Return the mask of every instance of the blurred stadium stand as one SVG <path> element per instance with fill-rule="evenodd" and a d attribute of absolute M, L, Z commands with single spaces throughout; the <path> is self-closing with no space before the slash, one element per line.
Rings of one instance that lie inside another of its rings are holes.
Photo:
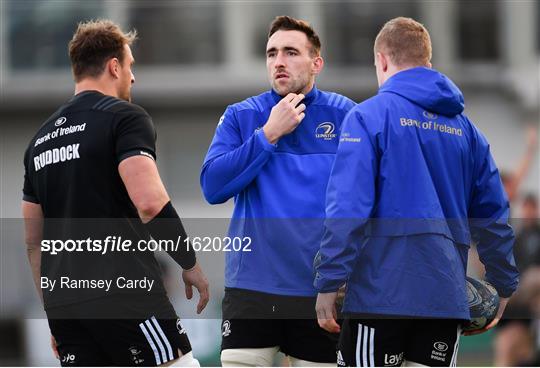
<path fill-rule="evenodd" d="M 523 153 L 526 125 L 539 123 L 540 56 L 540 6 L 535 0 L 465 1 L 304 1 L 299 2 L 259 1 L 178 1 L 166 0 L 114 1 L 0 0 L 0 219 L 0 346 L 0 365 L 57 365 L 49 351 L 46 321 L 28 318 L 39 308 L 26 261 L 20 219 L 20 202 L 23 172 L 22 159 L 27 143 L 38 127 L 58 106 L 72 95 L 73 87 L 66 46 L 79 21 L 100 17 L 111 18 L 126 29 L 136 28 L 140 36 L 133 51 L 136 61 L 133 100 L 147 109 L 154 119 L 158 134 L 158 164 L 167 187 L 182 217 L 195 218 L 228 218 L 233 203 L 212 207 L 205 203 L 199 189 L 199 170 L 219 118 L 227 105 L 268 89 L 264 59 L 267 27 L 275 16 L 285 14 L 309 20 L 320 33 L 326 66 L 318 81 L 319 88 L 342 92 L 359 102 L 377 92 L 372 46 L 375 36 L 384 22 L 396 16 L 410 16 L 424 23 L 431 33 L 433 45 L 433 66 L 450 76 L 465 91 L 466 112 L 489 138 L 497 164 L 503 169 L 512 170 Z M 194 321 L 188 321 L 188 330 L 202 329 L 208 333 L 193 332 L 195 352 L 205 364 L 218 365 L 219 320 Z M 491 365 L 490 334 L 463 340 L 459 365 Z M 540 194 L 538 158 L 523 185 L 524 190 Z M 222 285 L 214 285 L 213 296 L 218 310 Z M 208 262 L 221 272 L 221 257 Z"/>

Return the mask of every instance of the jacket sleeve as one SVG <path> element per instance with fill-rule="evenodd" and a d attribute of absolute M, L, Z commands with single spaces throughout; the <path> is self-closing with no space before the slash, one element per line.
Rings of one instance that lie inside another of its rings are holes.
<path fill-rule="evenodd" d="M 353 109 L 344 119 L 341 132 L 340 141 L 331 173 L 327 189 L 325 229 L 320 250 L 320 262 L 316 269 L 315 288 L 321 292 L 329 292 L 336 291 L 346 282 L 358 255 L 363 238 L 363 230 L 372 213 L 375 199 L 375 184 L 378 171 L 378 164 L 376 136 L 368 131 L 366 125 L 357 109 Z"/>
<path fill-rule="evenodd" d="M 509 297 L 516 290 L 519 279 L 519 273 L 516 266 L 513 254 L 514 234 L 512 228 L 508 223 L 509 211 L 509 203 L 503 188 L 498 170 L 490 153 L 489 146 L 485 138 L 477 131 L 477 136 L 475 160 L 476 161 L 471 200 L 469 210 L 469 223 L 471 230 L 472 239 L 477 242 L 479 256 L 486 269 L 486 278 L 495 288 L 501 297 Z"/>
<path fill-rule="evenodd" d="M 212 204 L 222 203 L 241 192 L 245 187 L 251 183 L 269 159 L 276 148 L 276 146 L 269 143 L 261 129 L 256 130 L 247 140 L 243 141 L 234 108 L 229 106 L 220 120 L 213 139 L 203 164 L 200 180 L 203 193 L 207 201 Z"/>

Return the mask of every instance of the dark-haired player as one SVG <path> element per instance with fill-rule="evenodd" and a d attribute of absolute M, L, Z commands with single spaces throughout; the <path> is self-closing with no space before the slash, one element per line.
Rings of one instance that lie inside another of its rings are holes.
<path fill-rule="evenodd" d="M 313 286 L 313 260 L 322 235 L 326 186 L 338 141 L 338 134 L 342 120 L 354 103 L 344 96 L 319 90 L 315 86 L 315 78 L 323 68 L 323 60 L 320 53 L 321 43 L 313 28 L 305 22 L 285 16 L 275 18 L 271 26 L 266 47 L 266 66 L 272 90 L 227 107 L 220 121 L 202 168 L 201 183 L 205 197 L 212 204 L 222 203 L 235 197 L 235 208 L 229 231 L 229 237 L 251 238 L 251 252 L 228 252 L 226 260 L 226 288 L 223 302 L 222 361 L 223 366 L 271 366 L 276 352 L 280 350 L 287 355 L 293 366 L 336 365 L 336 338 L 322 330 L 317 324 L 314 309 L 316 292 Z"/>
<path fill-rule="evenodd" d="M 186 238 L 182 224 L 161 181 L 155 161 L 155 130 L 151 119 L 144 109 L 130 102 L 130 92 L 134 79 L 131 68 L 134 61 L 130 46 L 135 37 L 134 32 L 124 33 L 111 21 L 100 20 L 80 23 L 68 47 L 75 81 L 75 95 L 46 120 L 31 141 L 25 155 L 25 174 L 22 209 L 26 224 L 26 236 L 29 258 L 37 287 L 42 293 L 55 347 L 63 366 L 128 366 L 133 365 L 156 366 L 176 363 L 188 366 L 199 366 L 193 357 L 189 341 L 164 290 L 158 265 L 152 252 L 136 249 L 109 251 L 96 253 L 85 247 L 83 252 L 63 250 L 57 253 L 42 251 L 40 244 L 42 239 L 68 242 L 87 239 L 104 241 L 109 236 L 136 242 L 140 240 Z M 173 259 L 182 267 L 187 297 L 191 298 L 193 285 L 199 290 L 200 299 L 197 307 L 199 314 L 208 302 L 208 283 L 193 253 L 185 247 L 168 250 Z M 136 282 L 143 287 L 125 288 L 127 282 Z"/>

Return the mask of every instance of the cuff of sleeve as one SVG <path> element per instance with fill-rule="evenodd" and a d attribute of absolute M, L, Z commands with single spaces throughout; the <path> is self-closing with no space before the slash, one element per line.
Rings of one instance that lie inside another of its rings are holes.
<path fill-rule="evenodd" d="M 40 204 L 40 203 L 36 197 L 30 195 L 24 194 L 23 195 L 23 200 L 27 202 L 35 203 L 36 204 Z"/>
<path fill-rule="evenodd" d="M 323 279 L 321 275 L 318 272 L 315 278 L 314 285 L 314 286 L 316 290 L 320 293 L 327 293 L 334 292 L 338 291 L 341 286 L 345 284 L 345 281 Z"/>
<path fill-rule="evenodd" d="M 258 129 L 255 133 L 257 137 L 257 138 L 262 145 L 264 149 L 265 150 L 271 152 L 275 151 L 276 147 L 277 149 L 277 144 L 271 144 L 267 139 L 262 129 Z"/>
<path fill-rule="evenodd" d="M 496 287 L 494 286 L 496 290 L 499 297 L 503 298 L 507 298 L 511 297 L 515 290 L 506 288 L 502 288 Z"/>
<path fill-rule="evenodd" d="M 119 163 L 126 159 L 130 157 L 139 155 L 148 157 L 155 161 L 156 161 L 156 157 L 153 153 L 146 150 L 140 149 L 136 149 L 129 151 L 122 154 L 118 156 L 118 161 Z"/>

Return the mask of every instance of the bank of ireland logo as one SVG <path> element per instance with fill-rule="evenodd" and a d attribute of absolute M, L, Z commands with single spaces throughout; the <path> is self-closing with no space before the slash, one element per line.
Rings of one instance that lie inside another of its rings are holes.
<path fill-rule="evenodd" d="M 222 328 L 222 336 L 225 337 L 229 336 L 231 333 L 230 325 L 230 321 L 229 320 L 225 320 L 223 323 Z"/>
<path fill-rule="evenodd" d="M 67 118 L 65 117 L 61 117 L 56 120 L 54 125 L 57 127 L 63 125 L 67 120 Z"/>
<path fill-rule="evenodd" d="M 323 122 L 318 125 L 316 129 L 315 134 L 316 138 L 320 139 L 329 140 L 336 138 L 337 134 L 334 133 L 335 129 L 335 127 L 333 123 L 329 122 Z"/>
<path fill-rule="evenodd" d="M 427 111 L 423 111 L 423 113 L 422 113 L 425 118 L 432 120 L 437 119 L 438 117 L 437 115 L 431 112 Z"/>

